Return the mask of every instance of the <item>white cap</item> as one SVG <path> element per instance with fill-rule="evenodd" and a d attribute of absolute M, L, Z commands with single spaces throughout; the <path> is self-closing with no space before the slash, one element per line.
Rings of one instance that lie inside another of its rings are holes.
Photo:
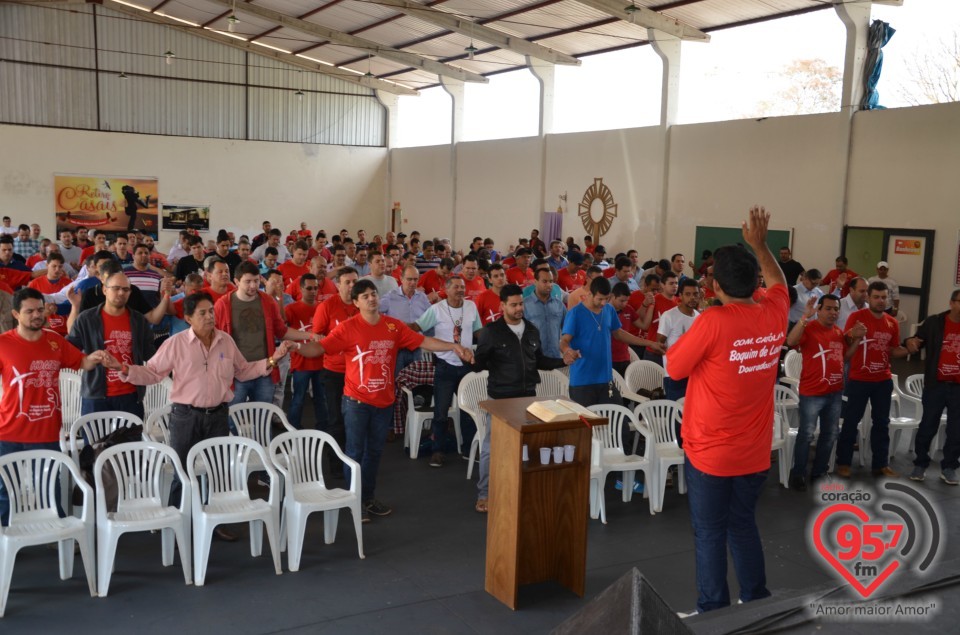
<path fill-rule="evenodd" d="M 885 268 L 889 269 L 889 264 L 885 261 L 881 261 L 877 263 L 877 268 Z"/>

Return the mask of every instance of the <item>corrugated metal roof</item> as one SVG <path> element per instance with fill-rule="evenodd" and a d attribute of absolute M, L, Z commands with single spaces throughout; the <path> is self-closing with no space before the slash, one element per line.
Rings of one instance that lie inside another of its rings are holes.
<path fill-rule="evenodd" d="M 366 0 L 251 0 L 255 4 L 329 28 L 370 40 L 380 46 L 398 49 L 480 74 L 493 74 L 525 66 L 524 55 L 495 48 L 478 34 L 472 41 L 481 51 L 468 61 L 465 50 L 471 39 L 469 34 L 453 33 L 428 21 L 430 11 L 440 11 L 493 28 L 570 55 L 581 56 L 648 43 L 646 29 L 573 0 L 415 0 L 429 7 L 408 16 L 387 4 Z M 364 73 L 368 67 L 375 75 L 417 89 L 438 83 L 437 75 L 378 57 L 367 64 L 368 49 L 327 40 L 241 11 L 245 0 L 240 0 L 235 35 L 283 50 L 303 54 L 322 62 Z M 732 26 L 830 7 L 821 0 L 635 0 L 635 4 L 658 12 L 687 25 L 707 32 Z M 158 9 L 161 14 L 226 31 L 231 8 L 210 0 L 134 0 L 134 4 Z M 186 65 L 176 73 L 219 74 L 219 70 L 189 71 Z M 143 42 L 134 38 L 126 44 L 137 46 Z M 112 0 L 104 0 L 104 6 L 110 7 Z M 149 65 L 149 57 L 139 63 Z"/>

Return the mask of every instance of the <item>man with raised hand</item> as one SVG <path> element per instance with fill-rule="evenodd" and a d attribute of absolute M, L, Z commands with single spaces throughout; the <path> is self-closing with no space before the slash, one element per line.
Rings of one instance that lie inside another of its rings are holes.
<path fill-rule="evenodd" d="M 846 336 L 837 326 L 841 302 L 837 296 L 830 294 L 816 298 L 811 296 L 808 300 L 803 315 L 787 335 L 786 346 L 798 348 L 803 361 L 799 387 L 799 426 L 789 484 L 791 489 L 805 492 L 810 443 L 819 418 L 820 432 L 811 474 L 811 482 L 826 475 L 830 458 L 839 430 L 844 380 L 844 362 L 854 354 L 864 333 L 863 324 L 856 324 Z"/>
<path fill-rule="evenodd" d="M 756 505 L 770 466 L 774 392 L 789 303 L 784 276 L 766 243 L 770 214 L 757 207 L 751 209 L 749 222 L 743 222 L 743 238 L 757 256 L 738 246 L 726 246 L 715 250 L 714 289 L 723 304 L 701 314 L 686 333 L 670 349 L 666 355 L 672 379 L 690 378 L 683 413 L 682 433 L 691 522 L 694 534 L 699 613 L 729 606 L 727 549 L 732 555 L 743 603 L 767 597 L 763 549 L 755 517 Z M 770 287 L 759 303 L 752 296 L 758 284 L 758 267 Z"/>

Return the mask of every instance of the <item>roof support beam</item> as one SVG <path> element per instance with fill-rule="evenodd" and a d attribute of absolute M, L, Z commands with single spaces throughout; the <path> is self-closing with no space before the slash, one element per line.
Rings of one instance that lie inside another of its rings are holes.
<path fill-rule="evenodd" d="M 456 15 L 407 0 L 378 0 L 378 4 L 388 6 L 415 19 L 444 28 L 493 45 L 499 48 L 555 64 L 579 65 L 581 61 L 574 57 L 531 42 L 523 38 L 511 35 L 460 17 Z"/>
<path fill-rule="evenodd" d="M 694 40 L 708 42 L 711 38 L 707 33 L 661 14 L 645 7 L 633 4 L 625 6 L 631 10 L 625 9 L 624 0 L 576 0 L 577 2 L 620 19 L 649 29 L 653 29 L 684 40 Z"/>
<path fill-rule="evenodd" d="M 487 79 L 481 75 L 461 69 L 412 53 L 400 50 L 369 40 L 332 29 L 248 2 L 236 3 L 235 11 L 251 14 L 279 25 L 336 43 L 359 49 L 373 55 L 445 77 L 466 81 L 486 83 Z M 209 0 L 227 7 L 233 7 L 232 0 Z"/>
<path fill-rule="evenodd" d="M 348 82 L 376 90 L 380 90 L 401 95 L 417 95 L 418 91 L 400 85 L 375 78 L 358 75 L 323 64 L 312 62 L 304 58 L 254 44 L 210 30 L 188 25 L 160 15 L 153 14 L 146 10 L 139 10 L 117 2 L 110 2 L 104 4 L 112 10 L 133 16 L 140 20 L 156 23 L 198 37 L 213 41 L 234 48 L 250 52 L 263 57 L 271 58 L 302 69 L 330 76 Z"/>

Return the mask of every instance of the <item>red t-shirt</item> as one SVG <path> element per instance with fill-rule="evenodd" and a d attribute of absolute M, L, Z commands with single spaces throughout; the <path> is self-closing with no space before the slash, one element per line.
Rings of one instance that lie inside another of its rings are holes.
<path fill-rule="evenodd" d="M 96 249 L 95 245 L 91 245 L 82 250 L 79 264 L 83 265 L 87 260 L 91 256 L 95 253 Z"/>
<path fill-rule="evenodd" d="M 891 379 L 890 350 L 900 345 L 899 325 L 896 319 L 884 313 L 880 318 L 875 318 L 869 308 L 865 308 L 851 314 L 848 318 L 844 331 L 848 331 L 858 322 L 862 322 L 866 328 L 866 333 L 850 361 L 848 377 L 852 380 L 868 382 L 877 382 Z"/>
<path fill-rule="evenodd" d="M 843 390 L 844 352 L 846 345 L 842 331 L 835 325 L 828 328 L 821 325 L 819 321 L 813 320 L 808 323 L 797 346 L 803 361 L 799 387 L 800 394 L 806 396 L 820 396 Z"/>
<path fill-rule="evenodd" d="M 658 333 L 659 321 L 662 314 L 678 306 L 678 302 L 679 296 L 675 295 L 673 298 L 669 298 L 659 293 L 655 295 L 652 320 L 647 330 L 646 339 L 654 342 L 658 341 Z M 652 353 L 656 352 L 647 347 L 647 350 Z M 641 311 L 644 310 L 641 305 Z"/>
<path fill-rule="evenodd" d="M 217 292 L 209 286 L 204 286 L 201 291 L 209 294 L 212 298 L 215 305 L 219 299 L 231 293 L 237 289 L 232 283 L 228 283 L 224 292 L 220 293 Z M 182 307 L 181 312 L 182 314 Z"/>
<path fill-rule="evenodd" d="M 641 337 L 640 329 L 633 324 L 640 317 L 638 311 L 628 304 L 617 314 L 620 316 L 623 327 L 628 333 Z"/>
<path fill-rule="evenodd" d="M 312 305 L 299 301 L 286 306 L 284 310 L 287 321 L 290 327 L 303 332 L 312 332 L 312 323 L 317 308 L 316 304 Z M 291 370 L 308 371 L 322 370 L 323 366 L 323 356 L 313 357 L 304 357 L 295 351 L 290 351 Z"/>
<path fill-rule="evenodd" d="M 105 350 L 122 363 L 130 364 L 134 363 L 132 351 L 132 336 L 129 313 L 126 309 L 121 316 L 111 316 L 105 311 L 101 310 L 101 316 L 103 323 L 103 333 Z M 129 394 L 136 391 L 136 387 L 132 384 L 120 380 L 118 371 L 106 370 L 106 377 L 107 381 L 106 390 L 107 397 L 114 397 Z"/>
<path fill-rule="evenodd" d="M 6 283 L 10 288 L 17 289 L 29 285 L 33 278 L 31 272 L 18 270 L 7 267 L 0 267 L 0 282 Z"/>
<path fill-rule="evenodd" d="M 327 335 L 343 322 L 358 314 L 358 309 L 353 303 L 345 304 L 338 294 L 317 305 L 313 319 L 312 328 L 314 333 Z M 345 362 L 343 354 L 323 354 L 323 367 L 332 372 L 345 373 Z M 326 349 L 325 341 L 321 341 L 322 346 Z"/>
<path fill-rule="evenodd" d="M 0 440 L 18 443 L 45 443 L 58 441 L 61 427 L 61 407 L 59 387 L 59 373 L 61 368 L 79 369 L 84 357 L 83 353 L 60 336 L 50 331 L 42 330 L 40 339 L 35 342 L 24 340 L 15 329 L 0 335 L 0 375 L 4 389 L 0 404 Z"/>
<path fill-rule="evenodd" d="M 824 276 L 821 281 L 821 285 L 828 285 L 830 288 L 830 292 L 842 298 L 849 293 L 845 283 L 843 288 L 835 288 L 838 276 L 841 274 L 837 269 L 833 269 Z M 854 278 L 859 274 L 848 268 L 845 272 L 847 276 L 846 279 L 847 283 Z"/>
<path fill-rule="evenodd" d="M 626 362 L 630 360 L 629 347 L 626 343 L 620 341 L 615 338 L 611 337 L 611 343 L 612 361 L 616 363 L 619 362 Z M 634 311 L 629 305 L 625 305 L 623 309 L 617 314 L 623 329 L 635 334 L 636 328 L 631 323 L 637 318 Z"/>
<path fill-rule="evenodd" d="M 42 277 L 34 279 L 29 283 L 28 287 L 38 290 L 42 293 L 47 294 L 54 294 L 58 292 L 70 283 L 71 281 L 68 276 L 64 275 L 55 281 L 51 281 L 48 277 Z"/>
<path fill-rule="evenodd" d="M 419 286 L 428 294 L 435 292 L 438 293 L 444 290 L 446 281 L 437 271 L 436 269 L 430 269 L 421 276 Z"/>
<path fill-rule="evenodd" d="M 952 322 L 950 318 L 946 316 L 944 328 L 944 337 L 937 368 L 937 381 L 960 383 L 960 323 Z"/>
<path fill-rule="evenodd" d="M 486 325 L 498 319 L 501 315 L 501 300 L 499 295 L 491 289 L 487 289 L 477 297 L 476 303 L 482 324 Z"/>
<path fill-rule="evenodd" d="M 581 269 L 577 270 L 575 274 L 571 274 L 567 268 L 563 268 L 558 272 L 557 283 L 563 290 L 569 292 L 577 289 L 583 286 L 586 281 L 586 272 Z"/>
<path fill-rule="evenodd" d="M 300 278 L 304 273 L 309 273 L 309 264 L 306 260 L 303 265 L 298 266 L 291 260 L 287 260 L 276 269 L 282 274 L 285 287 L 293 283 L 299 283 Z"/>
<path fill-rule="evenodd" d="M 535 281 L 533 269 L 528 267 L 522 271 L 518 267 L 514 267 L 506 270 L 507 283 L 518 285 L 522 287 L 526 287 L 534 283 Z"/>
<path fill-rule="evenodd" d="M 403 267 L 397 265 L 390 274 L 398 283 L 398 284 L 402 284 Z"/>
<path fill-rule="evenodd" d="M 54 313 L 47 315 L 47 327 L 51 330 L 60 335 L 65 337 L 68 333 L 67 324 L 67 316 Z"/>
<path fill-rule="evenodd" d="M 391 407 L 395 400 L 394 373 L 398 349 L 418 349 L 425 337 L 407 327 L 402 321 L 381 315 L 376 325 L 371 325 L 359 314 L 336 327 L 321 343 L 329 353 L 336 353 L 347 362 L 346 367 L 344 395 L 379 408 Z"/>
<path fill-rule="evenodd" d="M 770 288 L 766 297 L 756 304 L 732 303 L 701 313 L 686 333 L 669 350 L 666 355 L 671 377 L 675 379 L 689 378 L 682 424 L 683 447 L 687 457 L 697 469 L 711 475 L 725 477 L 756 473 L 769 469 L 774 415 L 773 393 L 777 377 L 780 349 L 785 337 L 789 299 L 786 285 L 778 284 Z"/>
<path fill-rule="evenodd" d="M 40 262 L 45 260 L 44 256 L 39 253 L 35 253 L 26 260 L 26 266 L 32 270 L 35 265 Z"/>

